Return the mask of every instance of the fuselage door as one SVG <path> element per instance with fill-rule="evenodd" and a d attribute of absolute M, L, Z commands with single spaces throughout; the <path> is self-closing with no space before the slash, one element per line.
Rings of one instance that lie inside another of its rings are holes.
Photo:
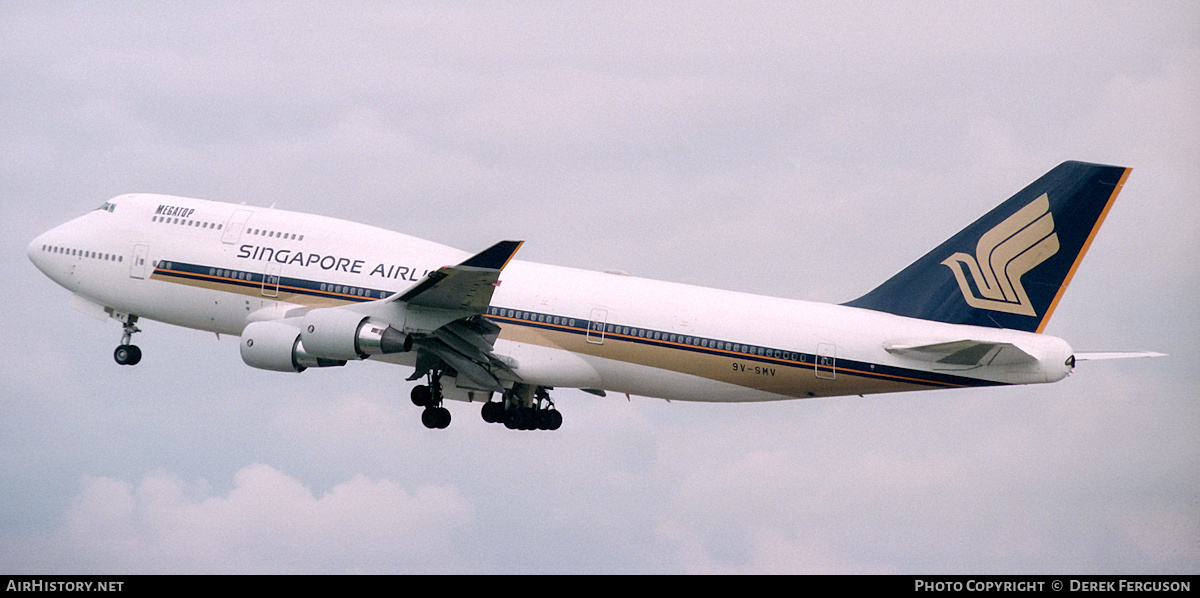
<path fill-rule="evenodd" d="M 266 297 L 277 297 L 279 290 L 280 276 L 282 264 L 273 262 L 269 262 L 264 273 L 262 289 L 262 295 Z"/>
<path fill-rule="evenodd" d="M 592 311 L 587 333 L 587 342 L 594 344 L 604 344 L 604 339 L 605 327 L 608 313 L 606 309 L 598 308 L 593 308 Z"/>
<path fill-rule="evenodd" d="M 134 252 L 132 257 L 130 274 L 131 278 L 140 279 L 144 279 L 146 270 L 148 251 L 148 246 L 144 245 L 135 245 Z"/>
<path fill-rule="evenodd" d="M 829 343 L 819 343 L 815 363 L 815 374 L 817 378 L 831 380 L 836 379 L 836 345 Z"/>
<path fill-rule="evenodd" d="M 226 244 L 232 244 L 237 242 L 252 212 L 247 210 L 237 210 L 231 217 L 226 224 L 222 238 L 222 242 Z"/>

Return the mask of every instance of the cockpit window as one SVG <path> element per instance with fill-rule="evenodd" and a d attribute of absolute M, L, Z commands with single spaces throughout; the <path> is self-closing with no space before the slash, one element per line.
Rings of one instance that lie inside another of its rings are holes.
<path fill-rule="evenodd" d="M 115 204 L 109 202 L 105 202 L 95 210 L 102 210 L 110 212 L 114 212 L 115 208 Z"/>

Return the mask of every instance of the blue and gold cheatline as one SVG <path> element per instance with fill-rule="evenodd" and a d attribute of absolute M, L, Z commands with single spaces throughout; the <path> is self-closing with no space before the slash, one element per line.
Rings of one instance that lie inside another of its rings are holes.
<path fill-rule="evenodd" d="M 597 346 L 586 341 L 589 335 L 603 334 L 607 343 L 627 343 L 637 357 L 633 362 L 776 392 L 784 390 L 782 385 L 765 383 L 765 379 L 799 371 L 807 375 L 824 367 L 815 354 L 628 326 L 551 314 L 493 306 L 483 314 L 498 324 L 571 337 L 573 350 L 599 354 Z M 395 291 L 328 283 L 291 277 L 279 277 L 257 272 L 219 268 L 164 260 L 156 265 L 152 278 L 164 281 L 257 297 L 261 297 L 265 286 L 278 294 L 277 299 L 302 304 L 336 302 L 340 304 L 374 301 L 390 297 Z M 953 388 L 1003 385 L 997 382 L 838 358 L 835 374 L 927 388 Z M 735 360 L 718 367 L 718 376 L 690 359 L 678 359 L 680 351 L 694 357 L 715 357 Z M 523 342 L 538 342 L 538 337 L 521 336 Z"/>

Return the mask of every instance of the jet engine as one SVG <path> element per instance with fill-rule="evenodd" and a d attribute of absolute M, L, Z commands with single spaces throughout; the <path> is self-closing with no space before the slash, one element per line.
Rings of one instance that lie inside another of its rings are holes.
<path fill-rule="evenodd" d="M 248 365 L 261 369 L 286 372 L 301 372 L 310 367 L 322 367 L 341 366 L 346 364 L 346 360 L 326 359 L 314 356 L 306 351 L 301 338 L 300 329 L 294 325 L 277 321 L 252 322 L 246 326 L 241 336 L 240 351 L 244 362 Z"/>
<path fill-rule="evenodd" d="M 413 341 L 411 336 L 389 325 L 373 321 L 366 315 L 343 309 L 324 308 L 311 310 L 304 316 L 300 333 L 303 344 L 308 353 L 325 359 L 348 360 L 364 359 L 373 355 L 407 352 L 412 349 Z"/>

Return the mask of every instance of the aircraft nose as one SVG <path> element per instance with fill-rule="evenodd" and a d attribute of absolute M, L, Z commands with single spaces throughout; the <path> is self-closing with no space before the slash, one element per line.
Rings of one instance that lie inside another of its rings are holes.
<path fill-rule="evenodd" d="M 31 241 L 27 248 L 27 255 L 32 263 L 40 270 L 45 272 L 44 266 L 46 241 L 45 240 L 46 234 L 42 234 Z"/>
<path fill-rule="evenodd" d="M 53 255 L 56 246 L 60 245 L 62 225 L 44 232 L 31 241 L 26 248 L 27 255 L 31 262 L 44 274 L 57 281 L 55 277 L 55 261 Z"/>

